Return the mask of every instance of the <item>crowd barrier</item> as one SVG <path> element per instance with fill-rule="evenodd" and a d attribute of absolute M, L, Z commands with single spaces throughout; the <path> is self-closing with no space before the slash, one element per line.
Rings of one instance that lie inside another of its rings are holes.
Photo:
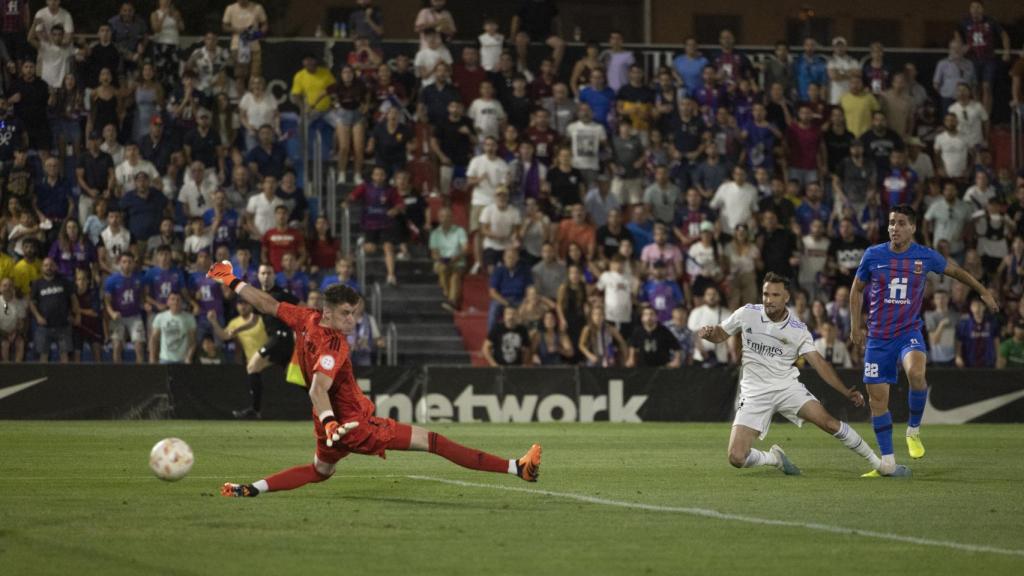
<path fill-rule="evenodd" d="M 480 368 L 427 365 L 422 367 L 376 367 L 358 370 L 358 384 L 377 405 L 377 414 L 410 422 L 623 422 L 668 421 L 724 422 L 732 419 L 739 374 L 736 368 L 627 369 L 565 368 Z M 97 365 L 15 364 L 0 369 L 0 419 L 230 419 L 232 411 L 249 403 L 247 377 L 242 366 L 127 365 L 121 366 Z M 931 391 L 924 419 L 925 423 L 1024 422 L 1024 371 L 930 369 L 928 375 Z M 310 418 L 310 402 L 305 388 L 286 383 L 282 371 L 274 367 L 264 373 L 264 419 L 294 420 Z M 867 407 L 856 408 L 811 371 L 804 371 L 800 378 L 833 415 L 845 420 L 863 422 L 870 418 Z M 903 379 L 891 391 L 891 409 L 897 422 L 907 419 L 906 383 Z M 858 371 L 839 371 L 846 384 L 863 389 Z"/>

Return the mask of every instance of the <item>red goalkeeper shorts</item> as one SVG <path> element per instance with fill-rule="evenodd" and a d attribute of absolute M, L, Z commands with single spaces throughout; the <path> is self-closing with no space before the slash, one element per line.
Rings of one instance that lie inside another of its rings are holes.
<path fill-rule="evenodd" d="M 316 441 L 316 456 L 321 462 L 334 463 L 352 453 L 385 457 L 385 451 L 389 449 L 408 449 L 410 439 L 411 429 L 408 425 L 403 425 L 392 419 L 370 416 L 358 421 L 360 425 L 350 431 L 331 447 L 326 445 L 326 435 L 319 419 L 314 415 L 313 417 Z"/>

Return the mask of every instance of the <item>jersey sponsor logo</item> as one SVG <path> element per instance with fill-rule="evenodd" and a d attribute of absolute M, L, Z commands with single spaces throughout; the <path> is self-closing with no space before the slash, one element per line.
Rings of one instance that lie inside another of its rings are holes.
<path fill-rule="evenodd" d="M 923 272 L 923 261 L 919 260 L 915 260 L 914 262 L 913 273 L 916 274 L 922 274 Z"/>
<path fill-rule="evenodd" d="M 325 355 L 320 357 L 319 363 L 322 368 L 329 371 L 333 369 L 335 365 L 335 359 L 331 356 Z"/>
<path fill-rule="evenodd" d="M 753 352 L 770 357 L 780 356 L 784 354 L 784 350 L 780 347 L 761 343 L 753 341 L 748 338 L 746 341 L 747 348 Z"/>
<path fill-rule="evenodd" d="M 911 302 L 908 298 L 908 278 L 895 277 L 890 280 L 888 288 L 889 292 L 889 297 L 884 299 L 885 303 L 890 304 L 908 304 Z"/>

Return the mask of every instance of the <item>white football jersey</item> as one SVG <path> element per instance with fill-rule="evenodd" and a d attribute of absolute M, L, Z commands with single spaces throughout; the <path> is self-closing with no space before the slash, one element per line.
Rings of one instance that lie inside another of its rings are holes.
<path fill-rule="evenodd" d="M 781 322 L 770 321 L 761 304 L 748 304 L 738 309 L 719 326 L 731 336 L 740 331 L 742 340 L 742 375 L 740 385 L 742 395 L 749 396 L 785 389 L 798 383 L 799 371 L 794 365 L 799 357 L 815 350 L 812 337 L 805 324 L 799 321 L 789 312 Z"/>

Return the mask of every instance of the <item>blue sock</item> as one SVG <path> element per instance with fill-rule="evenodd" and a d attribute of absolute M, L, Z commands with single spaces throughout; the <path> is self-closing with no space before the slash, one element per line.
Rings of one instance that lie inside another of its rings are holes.
<path fill-rule="evenodd" d="M 920 426 L 926 403 L 928 393 L 927 389 L 921 390 L 910 389 L 908 394 L 909 414 L 908 426 L 916 428 Z"/>
<path fill-rule="evenodd" d="M 880 416 L 874 416 L 872 419 L 873 426 L 880 452 L 882 456 L 894 454 L 892 438 L 892 417 L 891 412 L 887 412 Z"/>

